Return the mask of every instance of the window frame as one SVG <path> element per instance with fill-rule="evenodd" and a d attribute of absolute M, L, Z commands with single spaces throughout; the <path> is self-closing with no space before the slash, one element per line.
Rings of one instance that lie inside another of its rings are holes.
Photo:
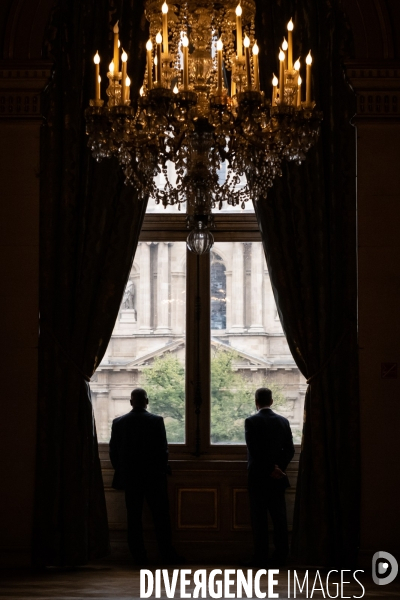
<path fill-rule="evenodd" d="M 186 349 L 185 380 L 185 444 L 169 444 L 170 455 L 172 459 L 187 459 L 194 456 L 199 459 L 216 460 L 246 460 L 247 449 L 245 444 L 210 444 L 210 415 L 211 409 L 210 386 L 211 338 L 210 317 L 210 266 L 209 255 L 197 256 L 187 250 L 186 273 Z M 261 237 L 255 213 L 214 213 L 215 228 L 211 230 L 216 242 L 261 242 Z M 186 222 L 186 214 L 171 214 L 159 212 L 145 215 L 140 237 L 140 242 L 177 242 L 186 241 L 188 233 Z M 195 400 L 200 393 L 201 403 Z"/>

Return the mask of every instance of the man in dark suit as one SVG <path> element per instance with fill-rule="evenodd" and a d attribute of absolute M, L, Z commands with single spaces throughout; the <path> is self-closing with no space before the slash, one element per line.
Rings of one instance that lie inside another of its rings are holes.
<path fill-rule="evenodd" d="M 143 501 L 146 500 L 152 514 L 159 550 L 164 564 L 177 564 L 181 560 L 172 546 L 168 495 L 167 491 L 168 455 L 168 446 L 163 418 L 147 411 L 148 399 L 146 391 L 141 388 L 135 388 L 131 394 L 132 411 L 113 420 L 109 449 L 111 462 L 115 470 L 112 486 L 116 489 L 124 489 L 127 512 L 127 528 L 129 549 L 136 563 L 144 566 L 147 562 L 147 555 L 143 537 L 142 518 Z"/>
<path fill-rule="evenodd" d="M 294 454 L 294 450 L 292 434 L 288 420 L 272 411 L 271 406 L 273 401 L 271 389 L 261 388 L 255 392 L 255 400 L 257 413 L 247 418 L 245 422 L 245 435 L 248 452 L 248 484 L 254 545 L 254 556 L 251 562 L 254 567 L 277 566 L 285 564 L 289 552 L 285 497 L 285 491 L 289 484 L 285 471 Z M 270 561 L 268 561 L 268 511 L 273 522 L 275 552 Z"/>

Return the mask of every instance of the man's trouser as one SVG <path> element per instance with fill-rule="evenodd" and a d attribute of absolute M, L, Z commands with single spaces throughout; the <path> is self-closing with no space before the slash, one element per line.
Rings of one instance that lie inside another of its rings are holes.
<path fill-rule="evenodd" d="M 171 540 L 171 527 L 169 511 L 169 503 L 167 489 L 167 474 L 156 472 L 144 474 L 141 474 L 131 479 L 128 483 L 125 490 L 125 497 L 127 512 L 127 522 L 128 544 L 131 553 L 136 560 L 142 560 L 146 558 L 146 552 L 143 535 L 142 517 L 143 507 L 143 502 L 145 499 L 151 512 L 155 529 L 156 537 L 160 553 L 162 557 L 167 557 L 170 552 L 172 547 Z"/>
<path fill-rule="evenodd" d="M 264 561 L 268 559 L 269 553 L 268 514 L 270 515 L 273 526 L 273 537 L 275 548 L 274 558 L 281 560 L 286 560 L 289 550 L 285 495 L 285 491 L 288 484 L 287 479 L 283 480 L 275 480 L 263 474 L 249 472 L 248 487 L 250 500 L 251 520 L 253 534 L 255 558 Z"/>

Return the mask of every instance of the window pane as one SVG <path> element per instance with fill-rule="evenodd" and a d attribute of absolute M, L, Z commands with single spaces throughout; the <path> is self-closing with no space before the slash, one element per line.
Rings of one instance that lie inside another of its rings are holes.
<path fill-rule="evenodd" d="M 132 388 L 145 387 L 149 397 L 149 411 L 164 416 L 169 443 L 183 443 L 185 438 L 185 338 L 186 300 L 186 244 L 182 242 L 169 242 L 149 243 L 141 242 L 138 247 L 134 262 L 111 339 L 105 355 L 91 385 L 98 437 L 100 442 L 109 442 L 112 419 L 126 413 L 131 409 L 129 401 Z"/>
<path fill-rule="evenodd" d="M 259 387 L 268 387 L 272 389 L 274 401 L 273 409 L 288 418 L 291 424 L 295 442 L 300 443 L 306 384 L 291 355 L 278 317 L 261 242 L 246 243 L 238 242 L 215 243 L 210 255 L 211 299 L 211 444 L 244 444 L 244 419 L 255 411 L 254 392 Z"/>

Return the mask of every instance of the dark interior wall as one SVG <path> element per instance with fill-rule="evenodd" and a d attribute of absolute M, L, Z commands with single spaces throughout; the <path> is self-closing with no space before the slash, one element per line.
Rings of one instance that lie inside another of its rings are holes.
<path fill-rule="evenodd" d="M 0 204 L 0 277 L 2 284 L 2 292 L 0 298 L 0 328 L 2 339 L 0 363 L 2 370 L 0 434 L 0 479 L 2 483 L 0 514 L 0 562 L 11 564 L 29 564 L 32 518 L 35 462 L 36 427 L 37 365 L 39 241 L 39 136 L 40 122 L 30 121 L 12 123 L 0 120 L 0 178 L 3 198 Z"/>
<path fill-rule="evenodd" d="M 361 59 L 369 59 L 371 63 L 382 59 L 387 60 L 391 60 L 399 57 L 397 45 L 400 20 L 393 21 L 393 17 L 398 16 L 399 8 L 399 3 L 395 0 L 342 0 L 342 5 L 347 15 L 353 33 L 355 52 L 354 58 Z"/>
<path fill-rule="evenodd" d="M 394 58 L 398 60 L 400 56 L 400 4 L 399 0 L 387 0 L 387 5 L 393 36 Z"/>
<path fill-rule="evenodd" d="M 3 35 L 1 39 L 1 55 L 4 60 L 24 61 L 29 60 L 36 60 L 42 58 L 42 49 L 45 29 L 48 22 L 51 9 L 54 3 L 53 0 L 2 0 L 3 7 L 0 11 L 0 17 L 6 18 L 2 26 L 0 24 L 0 32 L 3 28 Z"/>
<path fill-rule="evenodd" d="M 45 25 L 49 17 L 51 1 L 46 0 L 3 0 L 0 4 L 0 168 L 1 201 L 0 206 L 0 275 L 2 287 L 0 298 L 0 328 L 2 339 L 0 358 L 2 383 L 0 397 L 1 416 L 0 423 L 0 477 L 3 492 L 0 501 L 0 564 L 21 566 L 30 564 L 35 467 L 36 435 L 38 314 L 39 234 L 39 219 L 40 93 L 49 77 L 48 65 L 41 61 L 41 54 Z"/>
<path fill-rule="evenodd" d="M 398 515 L 400 484 L 400 472 L 398 468 L 397 446 L 400 424 L 400 378 L 382 378 L 382 363 L 400 363 L 400 313 L 398 309 L 400 288 L 400 237 L 398 233 L 398 225 L 400 217 L 400 123 L 388 124 L 361 122 L 357 126 L 358 144 L 358 217 L 359 257 L 358 261 L 360 370 L 362 491 L 361 516 L 362 530 L 361 547 L 366 556 L 381 549 L 397 554 L 400 549 L 400 522 Z"/>
<path fill-rule="evenodd" d="M 398 513 L 399 471 L 396 465 L 398 432 L 400 423 L 400 398 L 399 379 L 381 380 L 381 362 L 400 362 L 399 338 L 400 328 L 399 298 L 400 256 L 398 225 L 400 221 L 399 172 L 400 156 L 398 119 L 394 114 L 382 115 L 377 112 L 357 121 L 358 156 L 359 301 L 360 365 L 362 456 L 362 550 L 367 554 L 382 549 L 400 551 L 400 535 Z M 1 358 L 0 362 L 2 371 L 0 435 L 0 478 L 6 493 L 1 496 L 0 519 L 0 562 L 20 565 L 29 563 L 34 477 L 35 425 L 37 390 L 38 279 L 39 260 L 38 247 L 39 199 L 38 177 L 40 121 L 33 114 L 20 118 L 0 114 L 0 183 L 2 192 L 0 206 L 0 269 L 3 292 L 0 296 Z M 8 0 L 0 3 L 0 57 L 0 99 L 10 94 L 18 99 L 18 73 L 10 77 L 6 76 L 14 66 L 23 64 L 33 74 L 40 58 L 41 41 L 51 2 L 47 0 Z M 356 59 L 364 65 L 391 65 L 399 55 L 400 23 L 400 5 L 397 0 L 346 0 L 345 4 L 356 40 Z M 395 74 L 386 80 L 370 75 L 374 81 L 364 84 L 375 92 L 391 85 L 399 89 Z M 34 93 L 44 87 L 44 80 L 36 81 L 33 75 L 20 84 Z"/>
<path fill-rule="evenodd" d="M 6 36 L 6 31 L 9 20 L 9 16 L 12 4 L 13 4 L 13 0 L 3 0 L 0 4 L 0 41 L 4 41 Z M 4 57 L 4 43 L 0 46 L 0 56 L 2 60 Z"/>

